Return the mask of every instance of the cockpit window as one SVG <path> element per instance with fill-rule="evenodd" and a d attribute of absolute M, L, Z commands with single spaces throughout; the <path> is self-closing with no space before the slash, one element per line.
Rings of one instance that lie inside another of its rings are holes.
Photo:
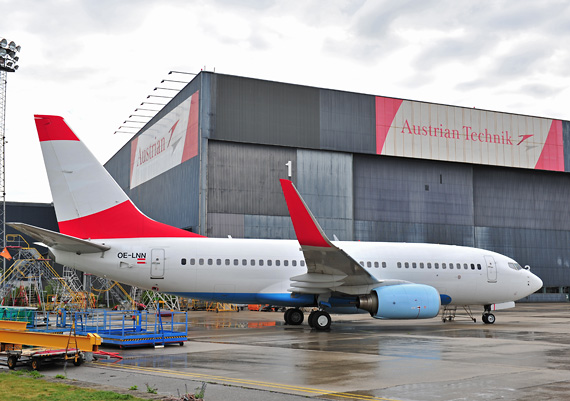
<path fill-rule="evenodd" d="M 515 270 L 522 270 L 522 268 L 518 263 L 514 262 L 509 262 L 508 264 L 510 268 L 511 268 Z"/>

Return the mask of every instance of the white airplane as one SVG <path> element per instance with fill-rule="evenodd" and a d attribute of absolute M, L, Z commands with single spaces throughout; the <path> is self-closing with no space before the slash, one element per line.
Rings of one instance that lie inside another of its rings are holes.
<path fill-rule="evenodd" d="M 436 317 L 442 307 L 482 306 L 484 323 L 494 323 L 495 317 L 490 311 L 514 306 L 514 301 L 533 293 L 542 287 L 542 281 L 512 259 L 494 252 L 469 247 L 429 244 L 332 241 L 326 236 L 290 180 L 280 181 L 298 240 L 208 238 L 154 221 L 141 213 L 114 180 L 60 117 L 37 115 L 35 119 L 54 202 L 60 233 L 21 223 L 9 223 L 15 228 L 46 245 L 58 263 L 124 283 L 193 299 L 244 304 L 265 304 L 287 307 L 284 317 L 287 324 L 302 324 L 304 317 L 301 307 L 315 307 L 308 319 L 309 326 L 317 330 L 328 330 L 331 324 L 330 311 L 369 312 L 372 317 L 380 319 L 419 319 Z"/>

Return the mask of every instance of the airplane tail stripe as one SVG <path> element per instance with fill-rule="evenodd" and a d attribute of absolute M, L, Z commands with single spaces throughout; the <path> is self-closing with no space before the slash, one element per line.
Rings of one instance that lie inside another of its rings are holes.
<path fill-rule="evenodd" d="M 78 137 L 74 133 L 67 125 L 62 117 L 57 116 L 35 115 L 35 121 L 40 141 L 40 142 L 47 141 L 65 140 L 72 141 L 79 141 Z"/>
<path fill-rule="evenodd" d="M 203 236 L 161 223 L 151 219 L 144 215 L 128 200 L 118 205 L 94 214 L 71 220 L 63 221 L 59 221 L 59 227 L 61 233 L 79 238 L 101 239 L 106 238 L 159 237 L 203 237 Z"/>

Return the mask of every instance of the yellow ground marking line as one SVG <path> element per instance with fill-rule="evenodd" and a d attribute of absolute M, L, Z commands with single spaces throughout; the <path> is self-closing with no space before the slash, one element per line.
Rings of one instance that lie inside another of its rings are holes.
<path fill-rule="evenodd" d="M 105 363 L 96 363 L 96 365 L 121 369 L 133 370 L 152 373 L 158 373 L 177 376 L 197 378 L 203 380 L 209 380 L 216 381 L 261 387 L 286 390 L 312 394 L 318 394 L 324 396 L 331 396 L 348 399 L 353 399 L 373 401 L 399 401 L 399 400 L 356 394 L 341 392 L 332 392 L 325 390 L 314 388 L 259 381 L 245 379 L 241 379 L 205 374 L 180 372 L 171 370 L 133 366 L 123 365 L 114 365 L 110 366 Z"/>

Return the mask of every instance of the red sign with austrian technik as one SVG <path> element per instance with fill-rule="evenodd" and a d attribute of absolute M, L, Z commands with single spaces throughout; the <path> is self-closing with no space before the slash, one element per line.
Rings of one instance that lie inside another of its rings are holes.
<path fill-rule="evenodd" d="M 376 154 L 449 161 L 557 171 L 564 171 L 562 124 L 561 120 L 556 120 L 434 104 L 382 97 L 376 97 Z"/>
<path fill-rule="evenodd" d="M 198 154 L 198 130 L 199 108 L 199 90 L 131 142 L 131 156 L 130 185 L 131 189 L 155 177 L 192 158 Z"/>

